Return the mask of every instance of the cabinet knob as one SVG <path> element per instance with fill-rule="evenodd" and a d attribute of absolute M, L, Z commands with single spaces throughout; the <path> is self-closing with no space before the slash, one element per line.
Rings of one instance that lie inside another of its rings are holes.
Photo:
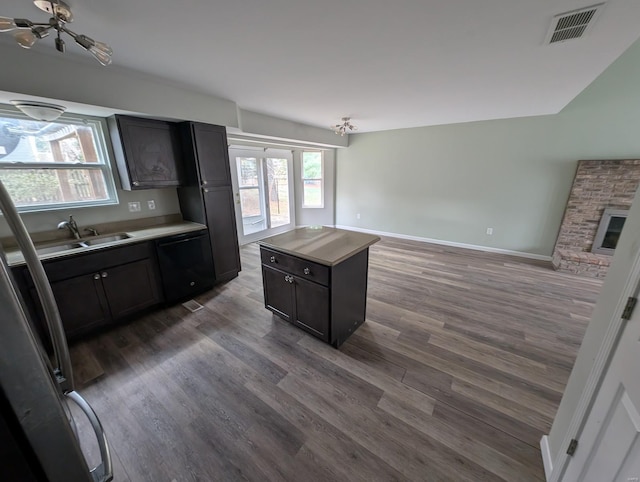
<path fill-rule="evenodd" d="M 207 181 L 202 181 L 202 185 L 207 185 Z"/>
<path fill-rule="evenodd" d="M 210 192 L 211 191 L 207 188 L 206 188 L 202 190 L 206 193 Z"/>
<path fill-rule="evenodd" d="M 273 263 L 277 262 L 276 261 L 276 260 L 275 256 L 271 256 L 270 258 L 270 262 Z"/>
<path fill-rule="evenodd" d="M 100 278 L 100 274 L 96 273 L 96 275 L 95 273 L 93 277 L 94 279 L 95 280 L 99 280 Z"/>
<path fill-rule="evenodd" d="M 310 270 L 309 268 L 304 268 L 304 270 L 303 271 L 305 275 L 309 275 L 311 271 Z"/>
<path fill-rule="evenodd" d="M 288 275 L 284 275 L 286 276 L 284 278 L 286 282 L 293 283 L 293 277 Z"/>
<path fill-rule="evenodd" d="M 193 281 L 191 281 L 190 284 L 190 286 L 195 286 L 195 282 Z"/>
<path fill-rule="evenodd" d="M 106 272 L 102 272 L 101 275 L 102 278 L 106 278 L 108 277 L 108 273 Z"/>
<path fill-rule="evenodd" d="M 135 186 L 138 186 L 140 184 L 139 181 L 134 181 L 131 183 Z"/>

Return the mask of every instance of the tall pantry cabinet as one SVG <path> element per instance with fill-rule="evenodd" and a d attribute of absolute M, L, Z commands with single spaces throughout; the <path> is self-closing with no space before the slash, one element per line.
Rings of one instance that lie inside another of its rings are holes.
<path fill-rule="evenodd" d="M 184 150 L 185 171 L 186 183 L 178 189 L 178 195 L 184 220 L 207 224 L 212 247 L 215 277 L 214 282 L 222 282 L 236 277 L 241 269 L 230 169 L 226 131 L 225 127 L 192 122 L 180 123 L 181 142 Z"/>

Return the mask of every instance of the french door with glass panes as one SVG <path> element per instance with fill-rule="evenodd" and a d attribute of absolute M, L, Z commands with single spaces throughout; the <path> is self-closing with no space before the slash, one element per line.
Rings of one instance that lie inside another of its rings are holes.
<path fill-rule="evenodd" d="M 294 228 L 293 164 L 291 151 L 259 148 L 229 148 L 236 213 L 236 219 L 240 244 L 245 244 L 275 234 L 289 230 Z"/>

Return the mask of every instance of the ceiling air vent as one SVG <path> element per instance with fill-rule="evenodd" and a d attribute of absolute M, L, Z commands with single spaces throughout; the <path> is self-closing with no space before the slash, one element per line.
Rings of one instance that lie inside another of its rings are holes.
<path fill-rule="evenodd" d="M 553 19 L 552 24 L 547 35 L 545 43 L 550 44 L 583 37 L 588 30 L 593 26 L 605 3 L 601 3 L 592 6 L 557 15 Z"/>

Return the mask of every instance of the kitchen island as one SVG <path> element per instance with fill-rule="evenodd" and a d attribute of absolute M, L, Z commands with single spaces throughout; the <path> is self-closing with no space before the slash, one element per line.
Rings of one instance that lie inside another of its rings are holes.
<path fill-rule="evenodd" d="M 379 236 L 322 226 L 313 226 L 297 229 L 259 241 L 261 257 L 265 307 L 280 317 L 337 348 L 365 321 L 369 246 L 380 240 Z"/>

